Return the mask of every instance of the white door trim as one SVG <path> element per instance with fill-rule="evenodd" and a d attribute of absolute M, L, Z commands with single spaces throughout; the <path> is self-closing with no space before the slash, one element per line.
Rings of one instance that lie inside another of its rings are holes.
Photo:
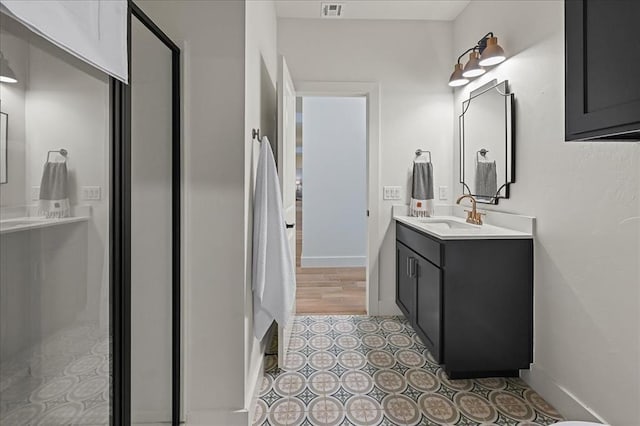
<path fill-rule="evenodd" d="M 379 311 L 379 256 L 381 245 L 380 235 L 385 235 L 380 229 L 380 199 L 379 195 L 380 169 L 380 87 L 378 82 L 333 82 L 295 81 L 296 91 L 297 96 L 363 96 L 367 98 L 367 185 L 368 191 L 367 204 L 369 212 L 368 224 L 367 261 L 367 279 L 366 283 L 367 311 L 368 315 L 377 315 Z"/>

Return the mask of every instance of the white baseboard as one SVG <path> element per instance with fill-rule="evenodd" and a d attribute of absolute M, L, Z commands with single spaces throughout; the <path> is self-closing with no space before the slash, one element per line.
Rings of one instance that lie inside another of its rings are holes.
<path fill-rule="evenodd" d="M 140 410 L 133 407 L 132 410 L 132 420 L 131 418 L 132 425 L 142 424 L 151 426 L 166 423 L 170 423 L 171 419 L 171 410 Z"/>
<path fill-rule="evenodd" d="M 539 366 L 533 364 L 530 370 L 521 370 L 521 378 L 562 414 L 568 420 L 595 422 L 609 424 L 605 419 L 581 401 L 570 391 L 554 381 L 550 375 Z"/>
<path fill-rule="evenodd" d="M 251 386 L 248 390 L 249 400 L 249 407 L 246 407 L 248 411 L 249 419 L 253 419 L 254 417 L 255 409 L 259 396 L 262 379 L 264 375 L 264 361 L 265 359 L 264 350 L 261 350 L 261 355 L 256 362 L 260 362 L 257 369 L 254 369 L 258 371 L 249 378 L 249 382 Z"/>
<path fill-rule="evenodd" d="M 377 315 L 382 316 L 402 316 L 403 314 L 397 306 L 395 301 L 388 301 L 378 301 L 378 310 Z"/>
<path fill-rule="evenodd" d="M 251 419 L 247 410 L 238 410 L 234 411 L 230 410 L 198 410 L 188 413 L 185 425 L 190 426 L 210 426 L 214 425 L 235 426 L 246 426 L 251 424 Z"/>
<path fill-rule="evenodd" d="M 315 256 L 303 256 L 301 258 L 301 266 L 304 267 L 365 267 L 367 262 L 367 256 L 339 256 L 335 257 Z"/>

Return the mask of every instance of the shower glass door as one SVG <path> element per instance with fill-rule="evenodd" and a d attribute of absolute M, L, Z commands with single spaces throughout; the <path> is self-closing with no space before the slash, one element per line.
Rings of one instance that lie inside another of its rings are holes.
<path fill-rule="evenodd" d="M 177 113 L 177 67 L 178 49 L 139 9 L 134 8 L 131 20 L 130 82 L 131 118 L 130 154 L 131 236 L 131 313 L 131 424 L 176 424 L 178 418 L 179 346 L 179 147 Z"/>
<path fill-rule="evenodd" d="M 0 51 L 15 75 L 14 82 L 0 82 L 0 109 L 2 113 L 3 153 L 0 159 L 6 161 L 6 178 L 0 186 L 0 425 L 110 425 L 113 394 L 111 306 L 110 285 L 110 238 L 112 218 L 110 199 L 113 195 L 110 177 L 110 78 L 35 34 L 0 12 Z"/>

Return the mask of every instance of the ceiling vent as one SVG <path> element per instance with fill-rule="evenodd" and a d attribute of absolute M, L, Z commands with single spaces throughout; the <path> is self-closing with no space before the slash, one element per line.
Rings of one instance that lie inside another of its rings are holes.
<path fill-rule="evenodd" d="M 342 17 L 344 5 L 340 3 L 322 3 L 321 14 L 322 18 L 338 18 Z"/>

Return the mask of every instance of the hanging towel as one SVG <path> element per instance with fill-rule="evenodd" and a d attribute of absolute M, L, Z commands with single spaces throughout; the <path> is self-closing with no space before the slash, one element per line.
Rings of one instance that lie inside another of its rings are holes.
<path fill-rule="evenodd" d="M 68 190 L 67 167 L 66 162 L 48 162 L 45 163 L 40 187 L 39 202 L 39 214 L 51 218 L 61 218 L 70 216 L 70 205 L 68 197 Z"/>
<path fill-rule="evenodd" d="M 433 184 L 433 168 L 431 162 L 424 162 L 414 161 L 412 177 L 412 194 L 410 208 L 410 215 L 413 216 L 426 217 L 431 216 L 433 209 L 432 201 L 434 197 Z"/>
<path fill-rule="evenodd" d="M 260 152 L 256 174 L 256 184 L 254 200 L 253 235 L 253 294 L 254 330 L 256 338 L 262 340 L 274 320 L 283 327 L 288 322 L 295 298 L 295 271 L 286 231 L 279 180 L 271 146 L 267 138 L 262 137 Z"/>
<path fill-rule="evenodd" d="M 491 197 L 495 197 L 497 192 L 497 182 L 496 161 L 487 162 L 489 161 L 476 161 L 476 174 L 475 178 L 476 186 L 476 196 Z"/>

